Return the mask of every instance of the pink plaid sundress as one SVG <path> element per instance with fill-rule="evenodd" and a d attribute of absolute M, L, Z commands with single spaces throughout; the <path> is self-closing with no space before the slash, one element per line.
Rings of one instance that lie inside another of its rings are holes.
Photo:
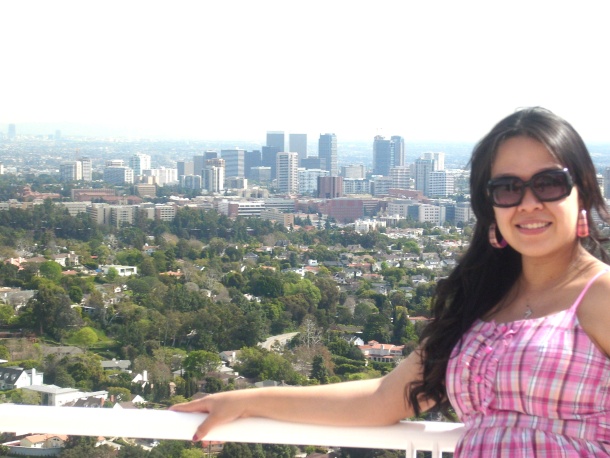
<path fill-rule="evenodd" d="M 458 416 L 465 425 L 465 433 L 457 445 L 454 456 L 463 458 L 524 457 L 610 457 L 610 360 L 591 340 L 581 327 L 576 315 L 577 308 L 592 283 L 608 269 L 593 276 L 570 308 L 549 316 L 506 323 L 476 321 L 454 350 L 448 365 L 446 378 L 448 397 Z"/>

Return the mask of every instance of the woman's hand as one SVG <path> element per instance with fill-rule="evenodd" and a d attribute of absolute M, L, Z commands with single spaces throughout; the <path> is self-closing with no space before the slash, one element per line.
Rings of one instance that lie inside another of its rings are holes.
<path fill-rule="evenodd" d="M 193 441 L 197 441 L 201 440 L 209 433 L 211 429 L 219 425 L 227 423 L 246 416 L 245 408 L 246 402 L 237 398 L 244 398 L 249 390 L 221 393 L 210 395 L 194 401 L 175 405 L 170 407 L 171 411 L 186 412 L 207 413 L 208 417 L 204 421 L 198 428 L 193 437 Z"/>

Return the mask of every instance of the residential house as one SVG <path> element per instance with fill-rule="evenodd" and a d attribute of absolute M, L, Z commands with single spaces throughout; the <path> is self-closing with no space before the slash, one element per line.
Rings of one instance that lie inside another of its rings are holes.
<path fill-rule="evenodd" d="M 122 372 L 130 372 L 129 369 L 131 366 L 131 360 L 117 360 L 113 358 L 112 360 L 106 360 L 101 362 L 101 365 L 104 370 L 118 370 Z"/>
<path fill-rule="evenodd" d="M 20 446 L 28 448 L 53 449 L 59 449 L 64 447 L 65 443 L 68 439 L 68 435 L 56 434 L 37 434 L 33 435 L 27 436 L 20 440 Z"/>
<path fill-rule="evenodd" d="M 370 341 L 365 345 L 360 345 L 359 348 L 367 359 L 379 362 L 389 362 L 394 363 L 401 359 L 404 345 L 399 346 L 391 344 L 382 344 L 376 341 Z"/>
<path fill-rule="evenodd" d="M 42 384 L 43 382 L 43 372 L 37 372 L 35 368 L 29 370 L 19 367 L 0 367 L 0 390 L 9 390 L 23 388 L 28 386 Z"/>

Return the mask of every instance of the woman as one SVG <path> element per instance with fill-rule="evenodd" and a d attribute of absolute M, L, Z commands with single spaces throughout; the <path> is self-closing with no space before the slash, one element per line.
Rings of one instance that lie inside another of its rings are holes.
<path fill-rule="evenodd" d="M 472 155 L 471 192 L 477 223 L 471 244 L 453 274 L 439 284 L 433 307 L 433 320 L 423 333 L 421 345 L 391 373 L 379 379 L 311 387 L 248 390 L 223 393 L 173 407 L 176 411 L 197 411 L 210 413 L 193 438 L 202 439 L 214 425 L 249 416 L 262 416 L 281 420 L 340 425 L 387 425 L 434 407 L 448 408 L 450 402 L 467 429 L 454 454 L 462 457 L 610 456 L 610 309 L 605 302 L 610 295 L 609 267 L 590 253 L 595 252 L 607 260 L 591 217 L 593 209 L 605 220 L 608 216 L 596 178 L 595 170 L 583 141 L 571 125 L 545 109 L 523 109 L 503 119 L 476 147 Z"/>

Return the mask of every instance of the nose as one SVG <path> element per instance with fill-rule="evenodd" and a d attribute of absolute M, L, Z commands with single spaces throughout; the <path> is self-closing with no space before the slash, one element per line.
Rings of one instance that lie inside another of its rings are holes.
<path fill-rule="evenodd" d="M 537 209 L 542 207 L 542 203 L 536 196 L 533 192 L 530 186 L 527 186 L 521 203 L 519 207 L 524 210 L 530 210 Z"/>

